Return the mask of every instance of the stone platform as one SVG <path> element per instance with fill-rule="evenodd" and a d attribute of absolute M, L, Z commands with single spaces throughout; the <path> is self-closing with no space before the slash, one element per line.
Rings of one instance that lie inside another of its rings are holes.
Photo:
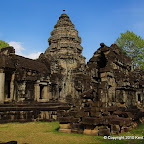
<path fill-rule="evenodd" d="M 1 104 L 0 107 L 0 123 L 15 122 L 22 122 L 39 121 L 53 121 L 57 120 L 57 111 L 60 110 L 68 110 L 70 108 L 66 103 L 50 102 L 49 103 L 45 103 L 21 104 Z"/>

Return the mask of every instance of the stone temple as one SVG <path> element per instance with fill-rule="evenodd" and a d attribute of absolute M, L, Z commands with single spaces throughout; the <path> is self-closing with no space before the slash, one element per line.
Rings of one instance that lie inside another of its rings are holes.
<path fill-rule="evenodd" d="M 35 60 L 29 59 L 15 54 L 15 49 L 12 47 L 3 48 L 0 52 L 0 123 L 11 122 L 42 121 L 49 121 L 58 120 L 60 124 L 59 132 L 76 133 L 81 133 L 95 135 L 104 135 L 117 134 L 131 129 L 137 126 L 137 124 L 144 121 L 144 75 L 144 71 L 138 69 L 132 70 L 131 59 L 125 55 L 117 45 L 113 44 L 109 47 L 102 43 L 93 56 L 86 64 L 85 62 L 85 58 L 82 54 L 83 47 L 81 45 L 81 39 L 78 35 L 78 32 L 69 18 L 67 14 L 63 13 L 59 18 L 48 40 L 49 46 L 44 53 L 40 54 L 39 58 Z"/>

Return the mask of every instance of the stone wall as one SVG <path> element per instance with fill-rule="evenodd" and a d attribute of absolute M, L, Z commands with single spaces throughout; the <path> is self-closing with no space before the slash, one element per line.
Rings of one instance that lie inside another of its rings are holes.
<path fill-rule="evenodd" d="M 93 57 L 89 61 L 84 72 L 82 72 L 86 74 L 82 74 L 75 73 L 76 82 L 79 82 L 78 87 L 81 91 L 78 98 L 73 100 L 72 107 L 69 111 L 60 111 L 59 116 L 60 127 L 59 132 L 75 133 L 79 133 L 95 135 L 103 135 L 118 134 L 123 132 L 128 131 L 137 126 L 138 123 L 144 121 L 144 111 L 143 106 L 144 92 L 143 94 L 144 86 L 144 78 L 143 80 L 144 71 L 136 69 L 135 71 L 131 71 L 131 59 L 124 55 L 120 49 L 115 45 L 111 45 L 111 47 L 108 47 L 101 43 L 101 47 L 95 52 Z M 86 86 L 84 82 L 87 76 L 90 80 L 87 79 L 87 84 L 86 82 Z"/>
<path fill-rule="evenodd" d="M 60 110 L 68 110 L 70 108 L 67 104 L 57 103 L 51 102 L 53 103 L 47 103 L 39 104 L 41 103 L 29 104 L 16 104 L 14 105 L 10 104 L 0 105 L 0 123 L 15 122 L 22 122 L 39 121 L 53 121 L 57 120 L 57 111 Z"/>
<path fill-rule="evenodd" d="M 92 135 L 100 135 L 105 136 L 103 135 L 118 134 L 124 132 L 126 132 L 137 126 L 140 122 L 144 122 L 144 110 L 141 106 L 141 108 L 134 106 L 130 108 L 127 107 L 122 104 L 118 106 L 110 106 L 106 107 L 102 106 L 105 105 L 100 101 L 94 101 L 92 97 L 89 95 L 90 93 L 86 96 L 82 96 L 84 97 L 80 100 L 75 101 L 74 107 L 69 110 L 65 111 L 63 110 L 58 112 L 59 119 L 58 117 L 58 119 L 60 124 L 59 127 L 59 132 L 74 133 L 78 133 Z"/>

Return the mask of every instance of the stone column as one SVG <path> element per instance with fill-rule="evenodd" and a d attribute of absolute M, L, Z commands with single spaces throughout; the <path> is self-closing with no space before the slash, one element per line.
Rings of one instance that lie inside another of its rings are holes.
<path fill-rule="evenodd" d="M 43 99 L 49 100 L 48 99 L 47 94 L 48 88 L 47 90 L 47 86 L 44 86 L 44 90 Z"/>
<path fill-rule="evenodd" d="M 0 102 L 1 104 L 4 103 L 4 92 L 5 78 L 5 74 L 2 69 L 1 71 L 0 69 Z"/>
<path fill-rule="evenodd" d="M 39 101 L 40 95 L 40 87 L 38 83 L 37 82 L 34 86 L 35 95 L 34 99 L 35 101 Z"/>
<path fill-rule="evenodd" d="M 14 100 L 14 84 L 15 74 L 12 74 L 10 85 L 10 99 L 13 100 Z"/>

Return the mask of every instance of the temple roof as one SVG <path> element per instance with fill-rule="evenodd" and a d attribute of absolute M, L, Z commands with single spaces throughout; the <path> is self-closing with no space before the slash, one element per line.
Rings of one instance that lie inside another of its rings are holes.
<path fill-rule="evenodd" d="M 36 60 L 31 59 L 23 57 L 24 56 L 15 55 L 14 52 L 14 48 L 12 47 L 7 47 L 9 48 L 4 48 L 4 49 L 0 51 L 0 68 L 4 68 L 5 70 L 5 68 L 20 69 L 24 69 L 36 71 L 40 73 L 42 73 L 46 71 L 47 71 L 47 69 L 45 65 L 43 63 L 39 62 Z"/>

